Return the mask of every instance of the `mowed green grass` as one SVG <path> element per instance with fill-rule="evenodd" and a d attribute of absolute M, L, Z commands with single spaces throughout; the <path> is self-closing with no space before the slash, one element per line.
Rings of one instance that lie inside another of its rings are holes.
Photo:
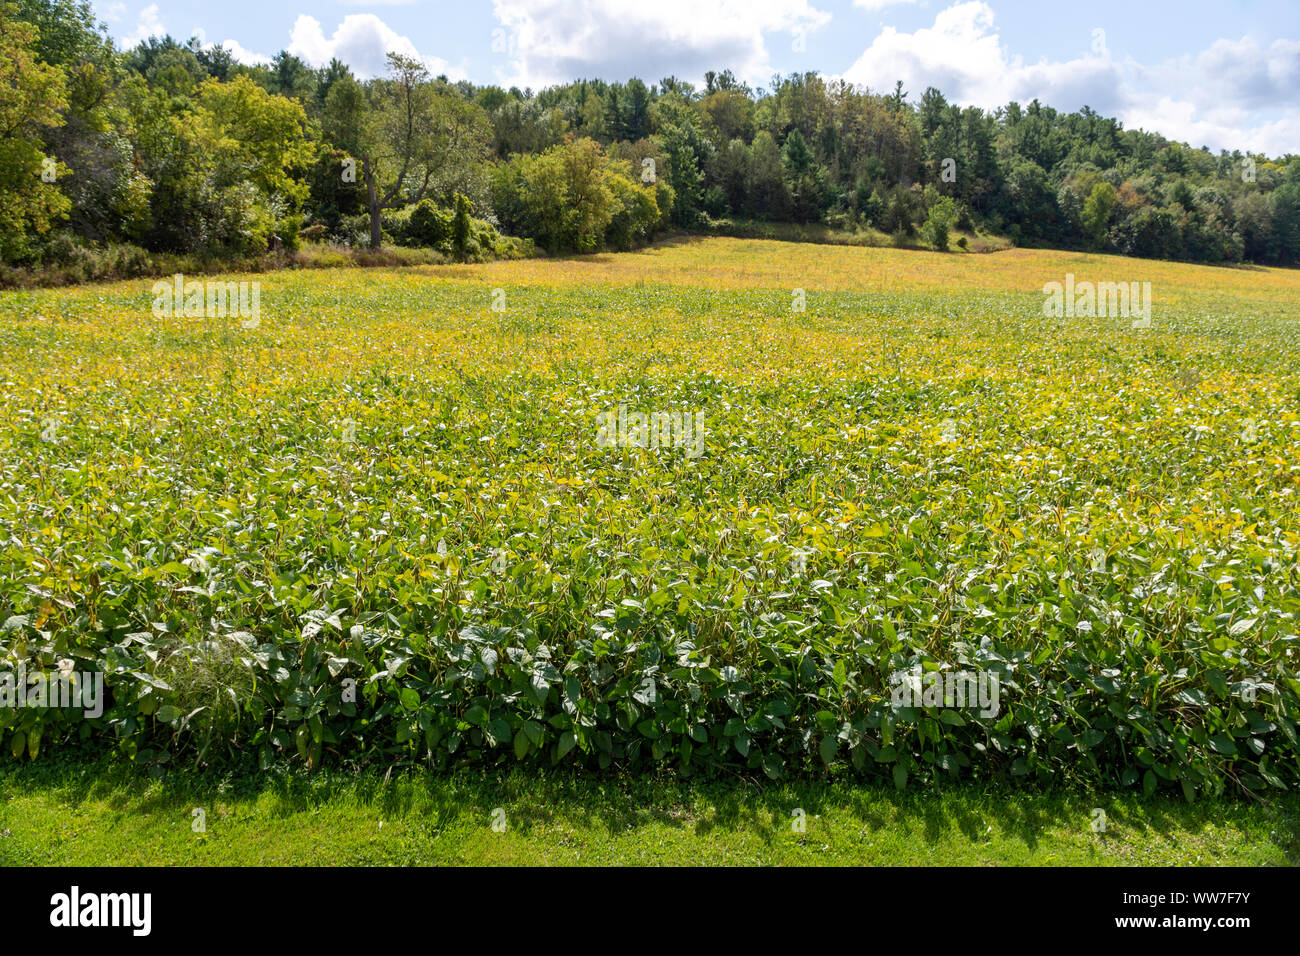
<path fill-rule="evenodd" d="M 327 771 L 313 775 L 295 771 L 231 775 L 175 769 L 157 778 L 118 763 L 58 759 L 7 770 L 0 778 L 0 865 L 103 865 L 636 865 L 1069 866 L 1073 865 L 1284 866 L 1300 863 L 1300 803 L 1292 796 L 1262 804 L 1231 800 L 1188 803 L 1176 797 L 948 788 L 907 793 L 846 783 L 816 782 L 776 786 L 735 779 L 690 783 L 667 777 L 583 777 L 567 771 L 433 774 Z M 1093 830 L 1100 810 L 1105 812 L 1105 832 Z M 196 832 L 196 810 L 203 810 L 203 832 Z"/>

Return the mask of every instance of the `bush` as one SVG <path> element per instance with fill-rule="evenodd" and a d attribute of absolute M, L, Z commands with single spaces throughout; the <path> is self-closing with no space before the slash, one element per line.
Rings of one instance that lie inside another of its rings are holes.
<path fill-rule="evenodd" d="M 856 199 L 858 206 L 859 215 L 863 224 L 871 226 L 879 226 L 886 204 L 876 189 L 872 189 L 868 192 L 863 186 L 859 186 Z"/>
<path fill-rule="evenodd" d="M 386 240 L 401 245 L 411 245 L 409 231 L 412 208 L 385 210 L 381 213 L 381 228 Z"/>
<path fill-rule="evenodd" d="M 333 239 L 343 244 L 354 247 L 369 245 L 369 236 L 370 222 L 368 213 L 360 213 L 353 215 L 340 217 L 339 225 L 332 235 Z"/>
<path fill-rule="evenodd" d="M 424 199 L 411 212 L 407 236 L 411 244 L 435 248 L 440 248 L 451 236 L 451 216 L 445 211 L 439 208 L 432 200 Z"/>
<path fill-rule="evenodd" d="M 281 218 L 276 224 L 275 237 L 279 244 L 273 243 L 271 247 L 273 251 L 293 251 L 299 248 L 300 234 L 303 218 L 299 213 Z"/>
<path fill-rule="evenodd" d="M 491 222 L 470 216 L 470 200 L 458 194 L 454 198 L 455 208 L 450 210 L 439 207 L 433 200 L 424 199 L 411 210 L 404 226 L 399 227 L 403 243 L 409 246 L 435 249 L 446 255 L 453 255 L 466 262 L 501 257 L 517 257 L 528 254 L 503 238 Z"/>
<path fill-rule="evenodd" d="M 663 224 L 665 207 L 660 204 L 660 196 L 671 203 L 672 191 L 663 184 L 647 185 L 636 180 L 627 162 L 609 160 L 598 143 L 586 138 L 552 148 L 539 156 L 521 155 L 497 166 L 493 174 L 493 206 L 507 231 L 533 238 L 546 249 L 557 252 L 591 252 L 607 246 L 626 248 L 634 241 L 644 240 Z"/>
<path fill-rule="evenodd" d="M 957 216 L 956 205 L 952 198 L 944 196 L 934 200 L 930 207 L 928 216 L 923 228 L 925 237 L 937 251 L 947 251 L 950 229 Z"/>
<path fill-rule="evenodd" d="M 467 254 L 471 227 L 469 211 L 469 200 L 459 193 L 454 196 L 454 212 L 451 225 L 451 239 L 452 247 L 459 256 L 464 258 Z"/>
<path fill-rule="evenodd" d="M 370 246 L 370 217 L 368 212 L 355 215 L 343 217 L 333 239 L 354 247 Z M 409 240 L 411 210 L 384 210 L 381 214 L 381 231 L 384 242 L 402 245 L 416 245 Z"/>
<path fill-rule="evenodd" d="M 611 248 L 625 250 L 649 240 L 658 225 L 659 213 L 654 192 L 649 188 L 639 184 L 624 176 L 619 175 L 608 177 L 607 183 L 618 204 L 619 208 L 612 218 L 605 232 L 605 244 Z"/>
<path fill-rule="evenodd" d="M 127 278 L 165 273 L 174 257 L 165 254 L 151 253 L 140 247 L 126 243 L 99 243 L 87 241 L 66 232 L 52 233 L 34 252 L 36 260 L 26 268 L 6 269 L 0 277 L 0 285 L 59 285 Z"/>
<path fill-rule="evenodd" d="M 717 219 L 726 217 L 730 211 L 725 191 L 717 185 L 712 185 L 705 190 L 703 198 L 703 208 L 706 214 L 712 218 Z"/>

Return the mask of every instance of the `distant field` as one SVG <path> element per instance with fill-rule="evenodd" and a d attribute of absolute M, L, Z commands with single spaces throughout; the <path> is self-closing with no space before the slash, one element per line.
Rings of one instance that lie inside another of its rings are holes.
<path fill-rule="evenodd" d="M 1300 272 L 1254 268 L 1228 269 L 1022 249 L 975 256 L 708 238 L 617 255 L 412 269 L 281 272 L 231 278 L 261 283 L 257 327 L 237 319 L 154 317 L 150 281 L 0 294 L 0 636 L 9 667 L 103 671 L 112 696 L 101 718 L 27 708 L 0 710 L 3 754 L 26 757 L 79 734 L 147 761 L 287 754 L 311 766 L 351 760 L 434 765 L 511 761 L 795 775 L 825 772 L 886 780 L 1016 777 L 1186 792 L 1265 790 L 1300 784 L 1297 551 L 1300 540 Z M 1042 286 L 1074 280 L 1151 283 L 1150 328 L 1125 317 L 1045 318 Z M 913 668 L 998 674 L 996 714 L 923 704 L 890 706 L 896 673 Z M 704 428 L 658 448 L 627 447 L 636 412 Z"/>

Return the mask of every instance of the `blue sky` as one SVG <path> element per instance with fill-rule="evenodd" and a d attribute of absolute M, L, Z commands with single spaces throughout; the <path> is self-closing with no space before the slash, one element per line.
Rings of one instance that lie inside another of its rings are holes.
<path fill-rule="evenodd" d="M 991 107 L 1035 98 L 1068 111 L 1086 105 L 1135 126 L 1215 149 L 1300 152 L 1300 4 L 1295 0 L 1153 2 L 1110 0 L 1071 3 L 1019 0 L 394 0 L 222 0 L 92 0 L 97 13 L 123 46 L 162 32 L 223 43 L 249 63 L 285 48 L 318 65 L 336 54 L 364 76 L 380 69 L 388 48 L 422 57 L 434 71 L 479 82 L 538 87 L 579 77 L 658 79 L 671 74 L 696 82 L 707 69 L 729 68 L 755 86 L 765 86 L 773 73 L 812 70 L 878 89 L 891 89 L 898 78 L 915 98 L 931 84 L 959 103 Z"/>

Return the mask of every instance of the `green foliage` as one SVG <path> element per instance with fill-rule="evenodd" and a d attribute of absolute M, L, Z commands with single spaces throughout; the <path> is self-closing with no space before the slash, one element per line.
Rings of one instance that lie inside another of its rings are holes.
<path fill-rule="evenodd" d="M 712 152 L 693 122 L 687 119 L 686 107 L 680 106 L 675 116 L 678 122 L 667 126 L 658 137 L 657 142 L 663 154 L 666 168 L 663 173 L 673 191 L 675 198 L 671 213 L 674 224 L 688 227 L 698 224 L 703 207 L 705 177 L 702 166 Z"/>
<path fill-rule="evenodd" d="M 594 140 L 581 139 L 551 148 L 539 156 L 519 156 L 497 166 L 493 179 L 493 203 L 505 229 L 513 233 L 535 237 L 547 250 L 589 252 L 607 246 L 626 248 L 634 241 L 646 239 L 659 227 L 662 214 L 658 196 L 676 196 L 652 185 L 632 180 L 633 173 L 625 162 L 610 160 Z"/>
<path fill-rule="evenodd" d="M 795 129 L 791 133 L 782 150 L 782 161 L 786 191 L 790 200 L 791 214 L 796 222 L 810 222 L 819 220 L 830 198 L 827 188 L 827 172 L 816 160 L 799 130 Z"/>
<path fill-rule="evenodd" d="M 19 9 L 11 3 L 0 3 L 0 91 L 0 129 L 5 133 L 0 139 L 0 260 L 11 261 L 25 259 L 32 255 L 35 238 L 47 232 L 71 206 L 47 174 L 65 175 L 70 171 L 43 152 L 42 135 L 65 122 L 60 112 L 68 104 L 63 72 L 36 59 L 32 48 L 38 36 L 36 28 L 16 18 Z"/>
<path fill-rule="evenodd" d="M 407 236 L 412 242 L 429 247 L 439 247 L 448 241 L 452 234 L 452 219 L 447 213 L 430 200 L 426 199 L 418 203 L 411 214 L 407 231 Z"/>
<path fill-rule="evenodd" d="M 530 255 L 531 251 L 527 244 L 501 235 L 491 222 L 471 217 L 468 198 L 457 195 L 453 209 L 445 209 L 428 199 L 404 210 L 385 210 L 382 220 L 383 234 L 387 240 L 404 246 L 429 248 L 449 257 L 464 261 L 481 261 L 497 258 L 514 258 Z M 355 247 L 368 243 L 369 218 L 366 213 L 344 220 L 337 237 Z"/>
<path fill-rule="evenodd" d="M 883 210 L 877 218 L 876 224 L 882 231 L 890 233 L 904 240 L 908 239 L 915 234 L 915 224 L 920 212 L 920 197 L 911 190 L 900 185 L 895 185 L 889 192 Z"/>
<path fill-rule="evenodd" d="M 346 75 L 334 83 L 325 99 L 325 124 L 358 166 L 357 173 L 365 189 L 372 246 L 382 244 L 382 212 L 414 204 L 427 197 L 450 197 L 458 191 L 477 197 L 485 194 L 485 163 L 491 128 L 484 109 L 430 78 L 422 62 L 391 52 L 388 56 L 389 76 L 364 87 Z"/>
<path fill-rule="evenodd" d="M 5 294 L 2 440 L 16 451 L 1 468 L 0 660 L 51 671 L 62 659 L 105 675 L 110 694 L 103 716 L 20 708 L 0 712 L 3 752 L 28 755 L 84 738 L 142 761 L 242 753 L 299 760 L 553 765 L 787 776 L 830 772 L 908 785 L 956 777 L 1086 781 L 1193 794 L 1240 786 L 1258 792 L 1298 784 L 1294 544 L 1300 531 L 1289 493 L 1296 446 L 1293 282 L 1272 272 L 1264 295 L 1210 287 L 1161 308 L 1175 335 L 1127 335 L 1102 319 L 1046 328 L 1038 294 L 976 292 L 927 275 L 922 288 L 815 295 L 798 337 L 791 334 L 786 290 L 587 282 L 584 263 L 558 262 L 465 278 L 352 277 L 303 273 L 263 277 L 263 327 L 245 334 L 210 323 L 149 317 L 147 287 Z M 705 453 L 597 446 L 591 416 L 616 405 L 706 410 Z M 911 668 L 998 674 L 1003 692 L 996 714 L 891 702 L 894 673 Z M 659 276 L 712 268 L 730 242 L 674 257 Z M 756 242 L 730 260 L 758 270 L 767 254 L 788 270 L 791 248 Z M 972 258 L 871 253 L 926 272 Z M 864 250 L 842 250 L 827 275 L 863 274 Z M 501 276 L 514 278 L 504 319 L 486 307 Z M 63 422 L 58 441 L 40 437 L 47 415 Z M 960 421 L 960 443 L 941 438 L 943 420 Z M 1179 378 L 1190 363 L 1208 380 L 1200 388 Z M 318 356 L 352 354 L 360 365 L 322 363 Z M 1259 436 L 1242 439 L 1243 418 L 1259 419 Z"/>
<path fill-rule="evenodd" d="M 302 107 L 290 100 L 267 93 L 246 77 L 238 77 L 225 84 L 209 78 L 198 90 L 199 119 L 211 125 L 210 136 L 225 156 L 222 161 L 245 171 L 243 178 L 268 197 L 283 197 L 296 208 L 307 198 L 307 186 L 293 174 L 308 162 L 311 156 L 306 136 L 307 119 Z"/>
<path fill-rule="evenodd" d="M 1114 186 L 1107 182 L 1099 182 L 1093 188 L 1084 204 L 1082 215 L 1084 232 L 1089 242 L 1096 248 L 1100 248 L 1104 240 L 1106 231 L 1117 202 L 1117 192 Z"/>
<path fill-rule="evenodd" d="M 471 222 L 469 212 L 469 202 L 467 198 L 458 192 L 453 198 L 453 215 L 450 227 L 450 233 L 453 250 L 461 257 L 465 256 L 470 237 Z"/>
<path fill-rule="evenodd" d="M 937 251 L 947 251 L 950 231 L 958 216 L 956 204 L 952 198 L 946 195 L 933 198 L 923 230 L 926 239 Z"/>
<path fill-rule="evenodd" d="M 340 235 L 343 218 L 357 216 L 365 211 L 365 194 L 355 181 L 349 182 L 343 177 L 351 158 L 343 150 L 327 148 L 324 144 L 316 143 L 314 158 L 305 177 L 311 195 L 307 206 L 312 217 L 312 225 L 319 227 L 316 231 L 323 234 Z M 350 169 L 355 172 L 355 164 Z"/>
<path fill-rule="evenodd" d="M 913 104 L 901 86 L 883 96 L 808 72 L 773 77 L 770 89 L 752 90 L 727 71 L 708 73 L 701 91 L 670 76 L 659 82 L 583 80 L 533 92 L 431 78 L 422 62 L 393 53 L 386 75 L 361 81 L 338 59 L 317 70 L 285 50 L 265 65 L 240 65 L 225 48 L 152 35 L 120 55 L 84 0 L 18 0 L 3 16 L 23 29 L 5 30 L 10 96 L 0 189 L 0 261 L 39 263 L 52 230 L 68 230 L 88 242 L 140 244 L 151 252 L 248 256 L 294 244 L 301 225 L 312 235 L 343 235 L 343 219 L 367 211 L 369 243 L 383 244 L 385 215 L 427 199 L 452 210 L 458 192 L 482 215 L 553 250 L 623 249 L 647 240 L 666 223 L 697 230 L 730 219 L 827 225 L 848 232 L 870 225 L 907 245 L 926 216 L 914 193 L 933 186 L 957 203 L 959 229 L 999 232 L 1020 243 L 1212 262 L 1300 263 L 1300 159 L 1193 149 L 1084 110 L 1065 114 L 1039 103 L 1010 103 L 995 112 L 952 104 L 931 87 Z M 634 188 L 652 187 L 659 214 L 650 224 L 645 203 L 599 163 L 562 171 L 546 155 L 584 140 L 595 142 Z M 536 202 L 522 198 L 518 173 L 526 157 L 542 161 L 528 173 L 546 188 Z M 554 201 L 558 193 L 576 197 L 584 213 L 567 215 Z M 324 157 L 354 163 L 356 177 L 345 181 Z M 54 183 L 32 175 L 47 157 L 56 162 Z M 656 177 L 642 182 L 640 162 L 653 158 Z M 494 169 L 494 162 L 521 164 L 513 172 Z"/>

